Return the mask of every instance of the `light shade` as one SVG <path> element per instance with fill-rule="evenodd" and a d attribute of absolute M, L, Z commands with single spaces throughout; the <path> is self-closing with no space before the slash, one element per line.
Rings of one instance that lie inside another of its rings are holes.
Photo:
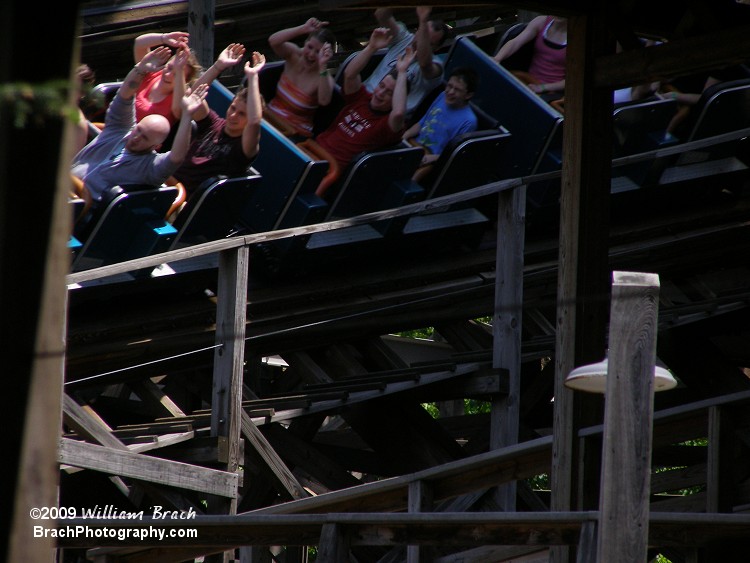
<path fill-rule="evenodd" d="M 601 394 L 605 393 L 606 387 L 606 377 L 608 370 L 608 358 L 599 362 L 586 365 L 573 369 L 567 377 L 565 383 L 566 387 L 575 390 Z M 654 392 L 669 390 L 677 386 L 677 381 L 667 369 L 656 364 L 654 376 Z"/>

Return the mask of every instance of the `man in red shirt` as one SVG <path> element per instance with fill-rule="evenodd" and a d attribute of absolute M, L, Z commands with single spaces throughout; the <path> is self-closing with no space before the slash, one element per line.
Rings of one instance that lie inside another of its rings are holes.
<path fill-rule="evenodd" d="M 362 152 L 376 150 L 399 142 L 405 122 L 407 91 L 407 70 L 415 55 L 414 51 L 410 48 L 398 59 L 395 70 L 384 77 L 370 94 L 363 85 L 360 74 L 376 51 L 387 46 L 390 39 L 390 31 L 386 28 L 376 28 L 372 33 L 368 43 L 346 67 L 344 73 L 343 96 L 346 104 L 330 126 L 316 137 L 316 141 L 336 159 L 341 170 L 345 169 L 354 157 Z"/>

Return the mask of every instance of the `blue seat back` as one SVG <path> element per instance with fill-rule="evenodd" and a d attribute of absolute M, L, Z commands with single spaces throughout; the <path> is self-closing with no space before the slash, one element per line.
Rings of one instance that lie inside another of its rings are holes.
<path fill-rule="evenodd" d="M 139 186 L 116 186 L 106 191 L 101 200 L 91 214 L 89 226 L 82 241 L 82 246 L 77 252 L 72 264 L 73 271 L 79 271 L 146 256 L 158 251 L 177 231 L 164 219 L 179 190 L 172 186 L 167 187 Z"/>
<path fill-rule="evenodd" d="M 504 152 L 510 141 L 510 135 L 507 131 L 496 129 L 490 129 L 463 134 L 453 139 L 443 151 L 436 163 L 428 185 L 427 197 L 432 198 L 459 192 L 498 180 L 503 173 Z"/>
<path fill-rule="evenodd" d="M 424 197 L 424 190 L 411 180 L 424 154 L 422 147 L 400 147 L 366 153 L 359 157 L 347 168 L 340 188 L 330 208 L 328 218 L 350 217 L 370 212 L 396 207 L 413 202 Z"/>
<path fill-rule="evenodd" d="M 613 158 L 622 157 L 646 152 L 677 143 L 678 139 L 667 130 L 677 111 L 677 104 L 675 100 L 649 99 L 642 101 L 625 103 L 615 108 L 613 114 Z M 613 193 L 646 186 L 657 182 L 663 168 L 667 164 L 664 160 L 655 158 L 612 168 L 613 181 L 612 186 Z"/>
<path fill-rule="evenodd" d="M 262 189 L 258 189 L 243 212 L 243 222 L 253 232 L 262 232 L 276 229 L 286 222 L 285 217 L 295 198 L 313 194 L 328 170 L 328 163 L 323 160 L 315 160 L 269 123 L 263 121 L 259 151 L 253 166 L 262 177 Z"/>
<path fill-rule="evenodd" d="M 562 115 L 532 92 L 507 70 L 498 64 L 467 37 L 458 37 L 447 56 L 445 70 L 446 77 L 455 67 L 466 66 L 474 69 L 479 77 L 479 84 L 472 99 L 473 103 L 499 122 L 512 136 L 506 148 L 505 158 L 503 158 L 503 178 L 518 177 L 533 173 L 539 166 L 562 124 Z"/>
<path fill-rule="evenodd" d="M 676 100 L 656 99 L 651 99 L 645 101 L 633 102 L 616 107 L 613 112 L 613 129 L 614 137 L 613 156 L 617 157 L 635 154 L 652 150 L 670 142 L 667 130 L 669 125 L 677 110 Z"/>
<path fill-rule="evenodd" d="M 695 119 L 694 124 L 687 138 L 688 141 L 701 139 L 745 128 L 750 126 L 750 78 L 719 83 L 709 88 L 702 94 L 700 102 L 695 108 Z"/>
<path fill-rule="evenodd" d="M 169 250 L 225 238 L 243 229 L 242 222 L 242 212 L 261 187 L 262 179 L 260 175 L 254 175 L 231 178 L 224 178 L 205 183 L 191 195 L 175 219 L 173 225 L 177 232 L 170 245 Z"/>

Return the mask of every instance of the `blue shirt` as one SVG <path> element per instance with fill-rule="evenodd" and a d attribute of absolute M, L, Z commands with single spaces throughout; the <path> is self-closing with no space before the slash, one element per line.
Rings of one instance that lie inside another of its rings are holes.
<path fill-rule="evenodd" d="M 456 136 L 465 133 L 475 131 L 477 127 L 477 118 L 469 105 L 458 108 L 453 108 L 447 105 L 445 99 L 445 92 L 441 92 L 434 101 L 424 116 L 420 119 L 420 130 L 416 138 L 416 142 L 428 149 L 433 154 L 440 154 L 448 143 Z"/>

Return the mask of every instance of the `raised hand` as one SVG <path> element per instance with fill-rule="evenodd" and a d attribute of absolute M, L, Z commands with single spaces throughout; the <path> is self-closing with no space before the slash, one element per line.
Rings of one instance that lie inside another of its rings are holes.
<path fill-rule="evenodd" d="M 333 54 L 333 49 L 330 43 L 326 42 L 318 52 L 318 61 L 319 69 L 322 71 L 326 69 L 328 61 L 330 60 Z"/>
<path fill-rule="evenodd" d="M 313 17 L 308 19 L 306 23 L 303 26 L 304 32 L 309 34 L 310 33 L 317 31 L 323 27 L 327 26 L 330 23 L 327 21 L 322 21 Z"/>
<path fill-rule="evenodd" d="M 398 59 L 396 63 L 396 68 L 399 73 L 403 73 L 406 72 L 409 66 L 413 61 L 417 52 L 409 45 Z"/>
<path fill-rule="evenodd" d="M 255 50 L 252 54 L 251 60 L 248 60 L 245 65 L 244 68 L 245 75 L 249 78 L 252 76 L 257 75 L 264 66 L 266 61 L 265 56 Z"/>
<path fill-rule="evenodd" d="M 417 6 L 416 11 L 417 16 L 420 21 L 425 21 L 430 15 L 433 7 L 427 6 Z"/>
<path fill-rule="evenodd" d="M 152 73 L 161 70 L 168 62 L 172 55 L 171 49 L 165 46 L 160 46 L 148 52 L 136 66 L 143 73 Z"/>
<path fill-rule="evenodd" d="M 178 50 L 175 55 L 173 61 L 173 67 L 175 71 L 179 70 L 183 70 L 187 64 L 189 57 L 189 49 L 185 46 L 181 46 Z"/>
<path fill-rule="evenodd" d="M 209 89 L 207 84 L 200 84 L 192 90 L 188 88 L 183 97 L 181 103 L 182 111 L 191 116 L 202 106 Z"/>
<path fill-rule="evenodd" d="M 162 34 L 162 40 L 163 44 L 173 48 L 177 48 L 186 47 L 188 43 L 189 39 L 189 32 L 176 31 Z"/>
<path fill-rule="evenodd" d="M 389 29 L 384 27 L 375 28 L 371 34 L 370 39 L 368 45 L 376 49 L 386 48 L 390 42 L 392 37 L 391 33 Z"/>
<path fill-rule="evenodd" d="M 244 45 L 237 43 L 231 43 L 221 52 L 216 62 L 223 69 L 230 68 L 241 61 L 245 54 L 245 49 Z"/>

